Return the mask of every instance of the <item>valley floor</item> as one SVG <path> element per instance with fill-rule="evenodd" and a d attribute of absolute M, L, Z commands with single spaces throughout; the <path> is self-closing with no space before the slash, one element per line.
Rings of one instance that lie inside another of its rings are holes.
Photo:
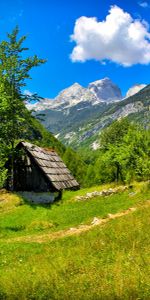
<path fill-rule="evenodd" d="M 18 195 L 1 191 L 0 196 L 0 235 L 1 243 L 0 247 L 1 265 L 0 299 L 74 299 L 149 299 L 150 291 L 150 244 L 149 239 L 150 229 L 150 188 L 149 183 L 135 183 L 133 186 L 123 192 L 119 192 L 108 196 L 99 196 L 81 201 L 76 201 L 80 196 L 84 196 L 87 192 L 98 191 L 109 188 L 109 186 L 103 186 L 82 190 L 75 192 L 65 192 L 62 201 L 54 204 L 50 206 L 34 205 L 29 204 Z"/>

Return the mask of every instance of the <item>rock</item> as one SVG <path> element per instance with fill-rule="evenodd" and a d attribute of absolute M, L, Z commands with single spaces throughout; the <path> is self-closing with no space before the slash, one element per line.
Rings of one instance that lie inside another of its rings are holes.
<path fill-rule="evenodd" d="M 127 189 L 129 188 L 126 186 L 121 186 L 117 188 L 116 191 L 118 192 L 122 192 L 126 190 Z"/>
<path fill-rule="evenodd" d="M 80 224 L 82 225 L 79 225 L 79 228 L 82 229 L 83 229 L 87 226 L 89 225 Z"/>
<path fill-rule="evenodd" d="M 94 196 L 93 193 L 87 193 L 86 196 L 88 198 L 92 198 Z"/>
<path fill-rule="evenodd" d="M 107 194 L 107 190 L 102 190 L 101 194 L 102 192 L 102 196 L 106 196 Z"/>
<path fill-rule="evenodd" d="M 77 228 L 71 228 L 68 230 L 73 231 L 77 230 L 75 229 Z"/>
<path fill-rule="evenodd" d="M 76 200 L 81 200 L 82 198 L 82 196 L 76 196 Z"/>
<path fill-rule="evenodd" d="M 113 214 L 110 214 L 110 213 L 106 216 L 109 218 L 113 218 Z"/>
<path fill-rule="evenodd" d="M 98 225 L 99 224 L 101 220 L 96 217 L 94 217 L 92 223 L 91 221 L 91 225 Z"/>
<path fill-rule="evenodd" d="M 113 190 L 113 194 L 114 193 L 118 192 L 118 188 L 114 188 Z"/>
<path fill-rule="evenodd" d="M 100 192 L 98 192 L 97 196 L 102 196 L 102 191 Z"/>
<path fill-rule="evenodd" d="M 128 209 L 131 211 L 135 211 L 136 209 L 137 208 L 132 207 Z"/>
<path fill-rule="evenodd" d="M 78 196 L 77 195 L 76 200 L 81 201 L 82 201 L 86 200 L 91 199 L 98 196 L 108 196 L 112 194 L 125 191 L 128 187 L 126 186 L 119 186 L 121 187 L 113 188 L 115 189 L 109 188 L 107 191 L 106 189 L 101 191 L 95 191 L 90 193 L 90 192 L 85 194 L 85 196 Z"/>
<path fill-rule="evenodd" d="M 136 192 L 133 192 L 129 193 L 129 196 L 133 196 L 136 195 Z"/>

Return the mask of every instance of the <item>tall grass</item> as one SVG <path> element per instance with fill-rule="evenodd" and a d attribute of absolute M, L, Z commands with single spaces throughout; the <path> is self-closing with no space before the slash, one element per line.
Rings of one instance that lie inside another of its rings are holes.
<path fill-rule="evenodd" d="M 90 223 L 94 217 L 98 217 L 102 218 L 107 216 L 110 213 L 116 213 L 126 209 L 141 201 L 147 200 L 150 196 L 150 192 L 148 188 L 146 191 L 146 184 L 139 187 L 139 185 L 134 188 L 123 193 L 114 194 L 108 197 L 97 197 L 84 201 L 76 201 L 75 199 L 76 195 L 82 195 L 88 190 L 83 190 L 76 192 L 65 192 L 63 200 L 52 205 L 47 206 L 41 205 L 31 205 L 27 203 L 23 203 L 21 198 L 14 195 L 14 199 L 11 194 L 7 196 L 6 205 L 1 209 L 0 218 L 0 237 L 11 237 L 23 235 L 30 235 L 37 234 L 42 231 L 46 232 L 52 231 L 50 232 L 66 229 L 72 227 L 78 226 L 80 224 Z M 143 188 L 145 190 L 143 193 Z"/>
<path fill-rule="evenodd" d="M 100 197 L 82 202 L 76 202 L 74 198 L 76 194 L 68 192 L 63 201 L 50 207 L 38 206 L 31 206 L 26 203 L 22 203 L 22 199 L 17 196 L 4 194 L 0 196 L 0 199 L 6 197 L 5 201 L 0 202 L 2 206 L 0 215 L 1 221 L 0 268 L 0 300 L 75 300 L 103 300 L 107 299 L 114 300 L 128 300 L 129 299 L 148 300 L 150 293 L 150 244 L 149 240 L 150 232 L 150 207 L 146 207 L 142 206 L 145 200 L 150 200 L 150 194 L 149 185 L 145 184 L 136 184 L 131 191 L 106 197 Z M 21 235 L 36 235 L 47 232 L 55 231 L 85 222 L 91 222 L 91 219 L 95 216 L 105 217 L 108 213 L 114 213 L 138 204 L 138 210 L 130 214 L 93 229 L 88 232 L 75 236 L 58 239 L 54 241 L 45 242 L 40 244 L 31 242 L 26 243 L 22 242 L 13 242 L 11 238 Z M 80 191 L 82 195 L 85 192 Z"/>
<path fill-rule="evenodd" d="M 9 244 L 4 244 L 0 246 L 1 256 L 2 256 L 1 263 L 2 270 L 1 275 L 0 291 L 1 299 L 7 299 L 11 300 L 18 299 L 71 299 L 69 300 L 77 299 L 81 300 L 92 299 L 149 299 L 150 291 L 150 245 L 149 241 L 150 225 L 150 208 L 142 208 L 130 215 L 114 220 L 102 227 L 98 227 L 90 231 L 79 236 L 70 237 L 51 242 L 44 244 L 25 244 L 21 243 Z"/>

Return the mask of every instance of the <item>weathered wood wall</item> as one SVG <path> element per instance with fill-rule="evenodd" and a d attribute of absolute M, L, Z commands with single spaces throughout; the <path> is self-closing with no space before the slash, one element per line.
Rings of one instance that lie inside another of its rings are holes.
<path fill-rule="evenodd" d="M 33 158 L 28 155 L 25 151 L 21 151 L 21 155 L 17 155 L 19 156 L 15 159 L 14 179 L 14 190 L 19 191 L 29 191 L 42 192 L 53 191 L 52 187 L 41 170 L 40 169 L 35 163 Z"/>

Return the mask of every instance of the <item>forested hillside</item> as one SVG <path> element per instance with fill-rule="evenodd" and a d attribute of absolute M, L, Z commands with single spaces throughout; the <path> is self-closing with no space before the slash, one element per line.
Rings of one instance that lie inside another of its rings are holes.
<path fill-rule="evenodd" d="M 102 131 L 100 138 L 100 148 L 97 150 L 92 152 L 93 155 L 91 155 L 91 151 L 82 151 L 86 160 L 89 164 L 87 172 L 86 183 L 87 185 L 100 184 L 106 182 L 119 181 L 126 182 L 130 182 L 134 180 L 145 180 L 149 179 L 150 175 L 150 130 L 148 129 L 146 130 L 142 127 L 134 123 L 130 123 L 128 119 L 127 118 L 120 120 L 113 123 L 109 127 Z"/>

